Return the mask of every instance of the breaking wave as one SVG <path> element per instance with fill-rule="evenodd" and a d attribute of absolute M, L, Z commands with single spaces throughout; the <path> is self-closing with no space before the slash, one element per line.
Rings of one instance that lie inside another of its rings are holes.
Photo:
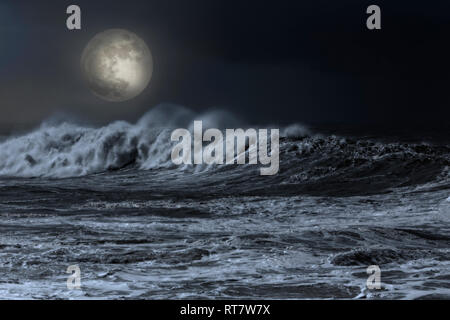
<path fill-rule="evenodd" d="M 118 121 L 99 128 L 86 127 L 66 122 L 45 122 L 37 129 L 27 134 L 16 137 L 11 137 L 0 143 L 0 176 L 15 177 L 42 177 L 61 178 L 81 176 L 112 170 L 116 170 L 133 165 L 140 169 L 146 170 L 160 168 L 175 168 L 170 157 L 173 144 L 169 138 L 174 128 L 188 128 L 192 130 L 194 120 L 202 120 L 204 128 L 228 128 L 239 127 L 243 124 L 235 117 L 229 113 L 221 110 L 215 110 L 200 115 L 180 106 L 163 104 L 150 111 L 134 124 L 123 121 Z M 298 134 L 301 130 L 304 134 L 306 130 L 299 126 L 287 128 L 288 134 Z"/>
<path fill-rule="evenodd" d="M 237 123 L 233 116 L 222 111 L 214 111 L 201 115 L 196 115 L 191 111 L 183 107 L 172 105 L 160 105 L 143 116 L 137 123 L 133 124 L 123 121 L 118 121 L 99 128 L 84 127 L 66 122 L 58 123 L 44 123 L 37 129 L 23 136 L 11 137 L 0 143 L 0 176 L 19 177 L 48 177 L 59 178 L 80 176 L 112 170 L 120 169 L 134 164 L 141 169 L 149 169 L 172 166 L 170 159 L 171 147 L 170 135 L 173 128 L 182 127 L 190 127 L 194 119 L 203 120 L 205 127 L 222 126 Z"/>
<path fill-rule="evenodd" d="M 173 165 L 170 157 L 173 144 L 169 139 L 173 128 L 192 128 L 193 120 L 203 120 L 203 128 L 241 128 L 245 125 L 231 114 L 218 110 L 201 114 L 197 114 L 185 108 L 173 105 L 160 105 L 143 116 L 140 120 L 133 124 L 123 121 L 118 121 L 103 127 L 96 128 L 67 123 L 43 123 L 39 128 L 25 135 L 8 138 L 0 143 L 0 177 L 38 177 L 61 178 L 82 176 L 130 167 L 140 170 L 162 169 L 173 170 L 184 170 L 188 168 Z M 379 191 L 391 187 L 424 184 L 435 181 L 442 181 L 448 186 L 450 155 L 450 146 L 420 142 L 414 143 L 384 142 L 368 139 L 316 134 L 304 126 L 297 124 L 280 129 L 280 171 L 278 175 L 264 178 L 266 182 L 273 182 L 280 186 L 280 192 L 297 193 L 305 191 L 313 194 L 315 190 L 327 190 L 326 185 L 337 195 L 341 189 L 351 193 L 359 189 Z M 234 176 L 228 171 L 233 169 L 239 179 L 248 173 L 247 166 L 228 166 L 227 175 L 232 182 Z M 220 166 L 209 166 L 204 170 L 213 171 Z M 256 173 L 251 172 L 252 180 Z M 257 188 L 259 184 L 252 184 Z"/>

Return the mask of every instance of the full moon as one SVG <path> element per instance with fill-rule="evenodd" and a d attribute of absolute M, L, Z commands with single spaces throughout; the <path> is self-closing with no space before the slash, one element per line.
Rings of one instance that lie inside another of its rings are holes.
<path fill-rule="evenodd" d="M 133 98 L 139 95 L 147 86 L 151 79 L 153 68 L 153 61 L 151 53 L 149 49 L 143 40 L 133 33 L 126 30 L 118 29 L 110 29 L 96 35 L 87 45 L 82 54 L 81 63 L 82 70 L 91 91 L 97 96 L 111 102 L 122 102 Z"/>

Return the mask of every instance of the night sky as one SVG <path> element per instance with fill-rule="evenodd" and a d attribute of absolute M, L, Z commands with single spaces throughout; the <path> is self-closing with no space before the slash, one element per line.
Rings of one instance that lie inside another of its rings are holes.
<path fill-rule="evenodd" d="M 64 115 L 96 123 L 104 123 L 114 120 L 134 121 L 151 108 L 161 103 L 179 104 L 200 112 L 213 108 L 226 109 L 251 124 L 326 123 L 393 125 L 403 126 L 416 125 L 444 127 L 450 123 L 450 1 L 433 1 L 298 0 L 254 1 L 209 0 L 45 1 L 5 0 L 0 3 L 0 36 L 3 41 L 0 53 L 0 125 L 4 127 L 35 125 L 48 118 Z M 121 103 L 102 101 L 90 92 L 81 76 L 80 59 L 84 47 L 95 34 L 110 28 L 123 28 L 138 34 L 148 45 L 154 57 L 154 73 L 149 87 L 137 98 Z M 69 31 L 66 27 L 66 7 L 71 4 L 80 5 L 82 12 L 82 31 Z M 366 27 L 366 8 L 372 4 L 380 5 L 382 13 L 382 30 L 369 31 Z"/>

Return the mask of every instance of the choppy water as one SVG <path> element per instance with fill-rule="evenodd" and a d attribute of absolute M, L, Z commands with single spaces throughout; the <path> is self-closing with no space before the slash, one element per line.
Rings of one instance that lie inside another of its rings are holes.
<path fill-rule="evenodd" d="M 280 174 L 268 177 L 260 176 L 257 166 L 174 167 L 169 160 L 170 153 L 165 130 L 150 130 L 153 114 L 136 125 L 121 122 L 99 129 L 91 129 L 73 125 L 46 125 L 25 136 L 4 139 L 0 147 L 0 298 L 233 298 L 266 298 L 283 299 L 312 298 L 450 298 L 450 146 L 449 142 L 422 140 L 403 142 L 399 139 L 321 134 L 294 126 L 284 129 L 280 149 Z M 370 265 L 380 265 L 382 290 L 368 290 L 366 268 Z M 68 265 L 80 265 L 82 290 L 67 290 Z"/>

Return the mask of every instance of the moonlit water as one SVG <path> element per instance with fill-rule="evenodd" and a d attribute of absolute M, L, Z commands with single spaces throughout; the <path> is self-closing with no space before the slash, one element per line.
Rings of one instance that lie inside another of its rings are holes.
<path fill-rule="evenodd" d="M 274 176 L 259 176 L 259 166 L 217 166 L 177 167 L 170 162 L 170 127 L 189 127 L 194 119 L 202 119 L 212 127 L 240 127 L 240 123 L 231 116 L 217 111 L 197 116 L 187 109 L 165 106 L 153 110 L 135 124 L 117 122 L 101 128 L 93 128 L 67 123 L 45 124 L 25 135 L 3 139 L 0 145 L 0 298 L 72 298 L 76 299 L 105 298 L 157 299 L 162 298 L 272 298 L 276 299 L 327 298 L 391 299 L 450 298 L 450 260 L 450 182 L 449 175 L 450 141 L 430 137 L 410 138 L 331 133 L 295 125 L 280 129 L 280 173 Z M 366 290 L 366 267 L 379 264 L 382 272 L 382 290 Z M 80 265 L 82 290 L 67 290 L 68 265 Z"/>

